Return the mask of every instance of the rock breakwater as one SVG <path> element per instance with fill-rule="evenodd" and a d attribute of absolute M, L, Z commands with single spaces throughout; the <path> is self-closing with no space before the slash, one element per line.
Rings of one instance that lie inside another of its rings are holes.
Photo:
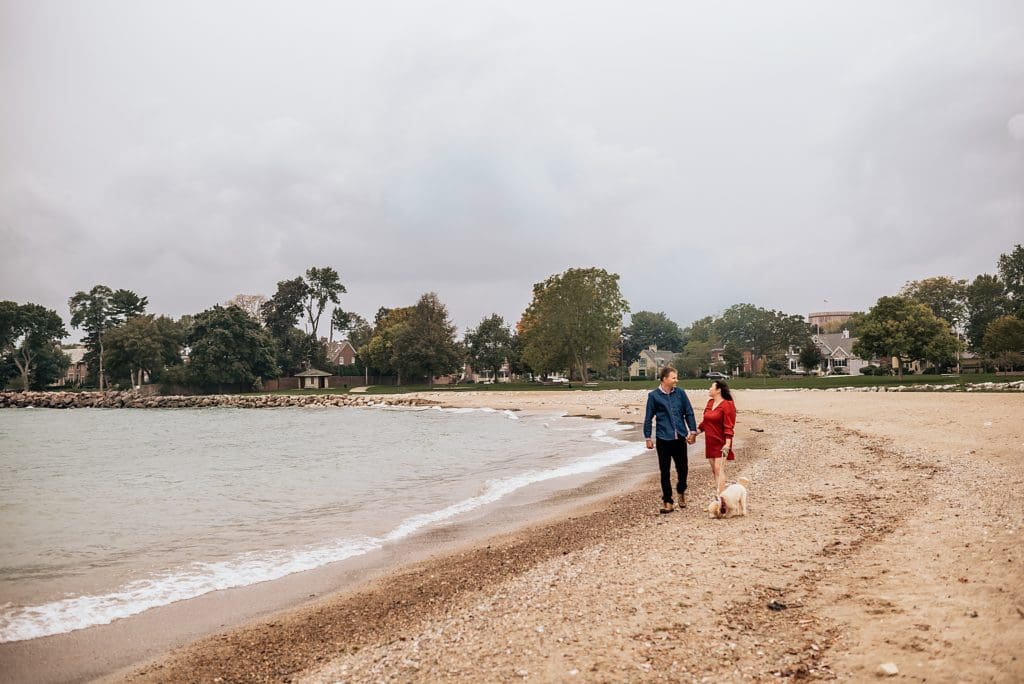
<path fill-rule="evenodd" d="M 1024 381 L 1013 381 L 1009 382 L 998 382 L 935 384 L 920 384 L 888 386 L 844 387 L 829 388 L 825 391 L 841 392 L 969 392 L 1024 391 Z"/>
<path fill-rule="evenodd" d="M 61 409 L 84 408 L 195 408 L 212 407 L 257 408 L 334 406 L 428 406 L 438 403 L 433 401 L 416 397 L 328 394 L 294 395 L 264 394 L 243 395 L 146 396 L 130 391 L 98 392 L 44 392 L 36 391 L 14 392 L 0 392 L 0 408 L 48 408 Z"/>

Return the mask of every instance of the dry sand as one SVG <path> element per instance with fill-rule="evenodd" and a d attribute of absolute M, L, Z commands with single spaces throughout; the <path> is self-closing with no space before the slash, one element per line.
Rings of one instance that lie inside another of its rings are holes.
<path fill-rule="evenodd" d="M 652 476 L 634 491 L 613 495 L 554 520 L 496 537 L 459 552 L 402 567 L 357 589 L 198 641 L 127 675 L 129 681 L 353 681 L 755 681 L 782 678 L 872 680 L 880 663 L 895 663 L 902 679 L 912 681 L 1024 682 L 1024 574 L 1021 532 L 1024 521 L 1024 396 L 1013 394 L 898 394 L 767 391 L 737 392 L 737 460 L 726 473 L 752 479 L 749 517 L 710 521 L 702 506 L 713 488 L 700 441 L 690 460 L 690 507 L 667 516 L 657 515 L 656 458 L 649 459 Z M 555 410 L 635 421 L 642 418 L 644 391 L 424 394 L 449 405 Z M 699 413 L 700 393 L 690 393 Z"/>

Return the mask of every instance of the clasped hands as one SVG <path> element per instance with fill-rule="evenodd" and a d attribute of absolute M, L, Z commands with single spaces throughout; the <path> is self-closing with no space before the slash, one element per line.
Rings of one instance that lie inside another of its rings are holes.
<path fill-rule="evenodd" d="M 697 432 L 690 432 L 686 438 L 687 444 L 692 445 L 696 443 Z M 646 449 L 654 449 L 654 443 L 652 439 L 648 438 L 646 440 Z"/>

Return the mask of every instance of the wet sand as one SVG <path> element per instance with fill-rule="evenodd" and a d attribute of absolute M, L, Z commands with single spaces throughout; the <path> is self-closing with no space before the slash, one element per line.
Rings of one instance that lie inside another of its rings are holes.
<path fill-rule="evenodd" d="M 914 681 L 1024 681 L 1024 553 L 1020 534 L 1024 520 L 1024 398 L 1016 394 L 901 394 L 738 391 L 737 461 L 726 473 L 752 479 L 749 517 L 710 521 L 702 505 L 713 487 L 703 455 L 691 453 L 690 506 L 668 516 L 659 515 L 655 460 L 635 459 L 628 479 L 596 482 L 585 497 L 564 500 L 553 518 L 364 577 L 362 584 L 203 638 L 113 678 L 134 681 L 717 681 L 759 681 L 776 678 L 872 680 L 880 663 L 895 663 L 902 678 Z M 451 405 L 554 410 L 635 421 L 642 418 L 644 392 L 423 394 Z"/>

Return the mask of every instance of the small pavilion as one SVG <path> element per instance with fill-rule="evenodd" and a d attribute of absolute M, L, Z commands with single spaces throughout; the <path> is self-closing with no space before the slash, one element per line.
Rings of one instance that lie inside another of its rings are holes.
<path fill-rule="evenodd" d="M 330 373 L 311 368 L 296 374 L 295 377 L 299 378 L 299 389 L 325 389 L 329 388 L 329 383 Z"/>

